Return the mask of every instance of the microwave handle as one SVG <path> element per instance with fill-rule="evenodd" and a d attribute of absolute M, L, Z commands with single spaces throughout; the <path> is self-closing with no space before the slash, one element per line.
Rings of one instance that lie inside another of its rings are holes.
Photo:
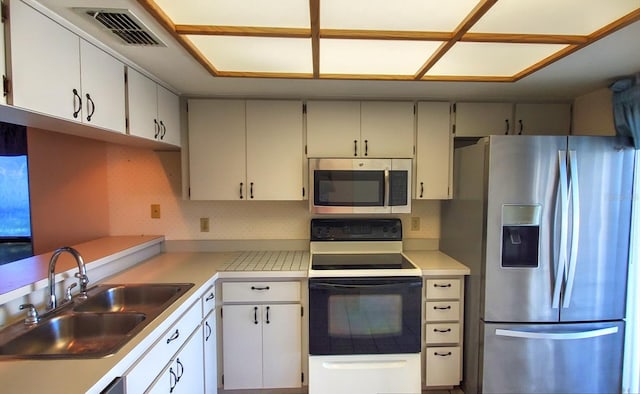
<path fill-rule="evenodd" d="M 390 174 L 388 169 L 384 169 L 384 201 L 383 206 L 387 207 L 390 206 L 390 200 L 389 202 L 390 192 Z"/>

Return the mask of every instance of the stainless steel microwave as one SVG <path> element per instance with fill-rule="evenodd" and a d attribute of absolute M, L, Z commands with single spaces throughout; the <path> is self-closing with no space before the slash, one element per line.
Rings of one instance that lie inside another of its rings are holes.
<path fill-rule="evenodd" d="M 309 199 L 311 212 L 321 214 L 346 214 L 405 213 L 411 213 L 411 181 L 412 159 L 371 159 L 309 159 L 310 183 L 310 190 Z"/>

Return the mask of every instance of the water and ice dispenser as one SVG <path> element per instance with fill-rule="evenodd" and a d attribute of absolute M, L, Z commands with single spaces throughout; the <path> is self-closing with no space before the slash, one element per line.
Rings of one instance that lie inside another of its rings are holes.
<path fill-rule="evenodd" d="M 502 206 L 502 256 L 501 267 L 533 268 L 538 267 L 541 210 L 541 205 L 519 205 L 511 204 Z"/>

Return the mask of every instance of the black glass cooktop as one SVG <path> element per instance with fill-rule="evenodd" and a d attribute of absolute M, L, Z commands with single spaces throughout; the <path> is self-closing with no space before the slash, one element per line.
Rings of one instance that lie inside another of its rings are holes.
<path fill-rule="evenodd" d="M 416 267 L 399 253 L 393 253 L 389 254 L 316 254 L 312 256 L 311 268 L 314 270 L 338 270 L 361 269 L 412 269 Z"/>

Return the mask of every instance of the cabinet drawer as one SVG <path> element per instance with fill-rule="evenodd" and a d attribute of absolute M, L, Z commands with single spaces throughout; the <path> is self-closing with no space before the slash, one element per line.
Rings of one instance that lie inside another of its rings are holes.
<path fill-rule="evenodd" d="M 177 320 L 144 355 L 138 361 L 126 374 L 126 380 L 127 392 L 135 393 L 142 392 L 146 389 L 185 342 L 197 327 L 202 319 L 201 314 L 201 306 L 199 302 L 195 302 L 182 317 Z"/>
<path fill-rule="evenodd" d="M 202 314 L 203 318 L 207 316 L 215 307 L 215 290 L 214 286 L 210 286 L 203 294 L 202 299 Z"/>
<path fill-rule="evenodd" d="M 459 331 L 459 323 L 447 323 L 445 324 L 426 324 L 425 335 L 427 344 L 442 344 L 446 343 L 453 344 L 458 344 L 460 340 Z"/>
<path fill-rule="evenodd" d="M 460 383 L 460 347 L 426 347 L 426 386 L 454 386 Z"/>
<path fill-rule="evenodd" d="M 300 282 L 294 281 L 288 282 L 226 282 L 222 284 L 223 302 L 275 302 L 280 301 L 295 302 L 299 302 L 300 298 Z"/>
<path fill-rule="evenodd" d="M 460 298 L 460 279 L 455 278 L 445 278 L 441 279 L 426 279 L 426 299 L 456 299 Z"/>
<path fill-rule="evenodd" d="M 458 321 L 460 317 L 459 314 L 459 301 L 441 301 L 439 302 L 426 302 L 426 320 L 430 322 L 433 321 Z"/>

